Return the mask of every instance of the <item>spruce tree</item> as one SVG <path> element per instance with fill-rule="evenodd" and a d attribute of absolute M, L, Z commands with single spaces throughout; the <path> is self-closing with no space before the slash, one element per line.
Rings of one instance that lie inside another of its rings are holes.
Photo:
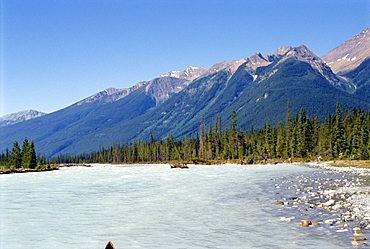
<path fill-rule="evenodd" d="M 21 150 L 17 141 L 16 140 L 13 144 L 13 147 L 10 154 L 10 165 L 15 168 L 21 168 L 22 164 L 22 154 Z"/>
<path fill-rule="evenodd" d="M 32 156 L 31 150 L 31 146 L 27 138 L 25 138 L 23 142 L 22 149 L 22 168 L 30 168 L 31 164 Z"/>
<path fill-rule="evenodd" d="M 333 147 L 333 156 L 336 157 L 342 155 L 345 149 L 344 129 L 341 111 L 340 105 L 337 102 L 336 107 L 336 111 L 334 127 L 332 145 L 333 143 L 332 149 Z"/>

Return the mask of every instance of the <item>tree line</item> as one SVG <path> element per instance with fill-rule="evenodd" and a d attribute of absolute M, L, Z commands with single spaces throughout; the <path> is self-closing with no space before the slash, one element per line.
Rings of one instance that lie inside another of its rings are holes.
<path fill-rule="evenodd" d="M 28 138 L 25 138 L 21 148 L 19 142 L 15 141 L 11 150 L 7 148 L 5 154 L 4 152 L 0 154 L 0 165 L 6 169 L 21 169 L 19 168 L 28 169 L 34 169 L 41 165 L 45 165 L 46 161 L 43 157 L 38 159 L 36 153 L 35 146 L 33 141 L 29 142 Z"/>
<path fill-rule="evenodd" d="M 262 129 L 252 129 L 247 132 L 237 128 L 236 112 L 232 112 L 230 125 L 222 130 L 220 117 L 216 116 L 214 123 L 207 126 L 202 118 L 197 136 L 189 138 L 185 136 L 179 141 L 175 141 L 171 134 L 167 137 L 156 140 L 151 132 L 148 141 L 137 140 L 130 144 L 114 144 L 107 148 L 101 147 L 99 151 L 72 156 L 59 156 L 53 160 L 58 163 L 77 163 L 85 162 L 108 163 L 123 163 L 168 162 L 177 160 L 191 162 L 205 162 L 232 160 L 244 163 L 255 163 L 271 159 L 282 160 L 313 160 L 317 159 L 328 160 L 340 158 L 370 160 L 370 112 L 356 109 L 346 110 L 344 114 L 339 104 L 336 105 L 336 111 L 333 115 L 330 111 L 324 121 L 319 121 L 318 115 L 309 116 L 303 108 L 294 117 L 290 111 L 290 107 L 288 103 L 286 119 L 278 123 L 275 128 L 266 122 Z"/>

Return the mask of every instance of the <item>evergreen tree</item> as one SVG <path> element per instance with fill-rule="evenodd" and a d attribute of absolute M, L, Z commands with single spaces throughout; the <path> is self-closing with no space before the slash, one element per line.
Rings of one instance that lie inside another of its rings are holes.
<path fill-rule="evenodd" d="M 22 168 L 30 168 L 32 159 L 31 145 L 26 137 L 23 142 L 22 149 Z"/>
<path fill-rule="evenodd" d="M 344 134 L 344 129 L 341 111 L 340 105 L 337 102 L 336 107 L 336 111 L 334 127 L 333 134 L 332 144 L 333 152 L 333 156 L 336 157 L 342 155 L 346 147 L 345 143 Z"/>
<path fill-rule="evenodd" d="M 13 144 L 13 147 L 11 151 L 10 158 L 10 165 L 15 168 L 21 168 L 22 164 L 22 154 L 21 150 L 17 141 L 16 140 Z"/>

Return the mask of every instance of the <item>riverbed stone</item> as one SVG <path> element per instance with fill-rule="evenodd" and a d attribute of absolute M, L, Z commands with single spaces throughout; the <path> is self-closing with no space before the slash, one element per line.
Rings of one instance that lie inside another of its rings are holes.
<path fill-rule="evenodd" d="M 280 221 L 284 221 L 289 222 L 293 219 L 295 219 L 295 217 L 288 217 L 290 218 L 286 217 L 282 217 L 281 216 Z"/>
<path fill-rule="evenodd" d="M 335 221 L 331 219 L 327 220 L 325 220 L 324 223 L 327 224 L 331 225 L 335 223 Z"/>
<path fill-rule="evenodd" d="M 332 209 L 342 209 L 343 207 L 339 204 L 337 204 L 333 206 Z"/>
<path fill-rule="evenodd" d="M 301 220 L 301 226 L 303 227 L 307 227 L 313 223 L 309 220 Z"/>
<path fill-rule="evenodd" d="M 356 241 L 363 241 L 367 239 L 363 236 L 359 236 L 357 237 L 353 237 L 353 240 Z"/>
<path fill-rule="evenodd" d="M 331 199 L 326 202 L 322 204 L 325 206 L 333 206 L 335 203 L 335 201 Z"/>
<path fill-rule="evenodd" d="M 351 245 L 352 244 L 354 246 L 362 245 L 365 243 L 362 241 L 352 241 Z"/>
<path fill-rule="evenodd" d="M 363 234 L 363 233 L 361 229 L 362 228 L 356 227 L 354 228 L 353 229 L 354 234 Z"/>

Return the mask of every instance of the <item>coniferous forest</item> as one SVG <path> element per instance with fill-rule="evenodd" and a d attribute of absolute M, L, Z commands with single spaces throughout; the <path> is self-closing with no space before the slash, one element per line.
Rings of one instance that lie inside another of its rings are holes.
<path fill-rule="evenodd" d="M 22 147 L 20 145 L 16 140 L 13 144 L 13 148 L 11 150 L 7 149 L 5 153 L 0 153 L 0 166 L 5 169 L 34 169 L 42 167 L 47 163 L 44 157 L 37 158 L 34 142 L 33 141 L 29 142 L 29 141 L 26 137 L 23 142 Z"/>
<path fill-rule="evenodd" d="M 232 112 L 230 126 L 221 130 L 221 119 L 216 116 L 213 124 L 205 124 L 204 119 L 200 121 L 199 131 L 196 137 L 189 138 L 184 136 L 181 141 L 175 141 L 171 134 L 165 138 L 160 138 L 156 140 L 152 133 L 147 141 L 138 140 L 130 144 L 114 144 L 108 148 L 102 147 L 99 151 L 71 156 L 63 155 L 50 159 L 49 163 L 159 163 L 175 161 L 181 161 L 191 163 L 220 163 L 228 161 L 246 164 L 266 162 L 271 159 L 277 161 L 351 159 L 358 160 L 370 160 L 370 111 L 356 110 L 347 110 L 343 113 L 338 103 L 335 114 L 328 113 L 326 119 L 320 122 L 317 115 L 308 116 L 304 108 L 294 116 L 290 113 L 290 108 L 288 103 L 286 121 L 280 121 L 276 127 L 273 127 L 267 122 L 262 129 L 253 129 L 246 131 L 237 128 L 236 112 Z M 0 155 L 0 164 L 15 168 L 33 168 L 37 166 L 34 144 L 25 139 L 21 151 L 19 144 L 15 142 L 12 150 Z M 44 158 L 38 158 L 39 163 L 46 163 Z"/>
<path fill-rule="evenodd" d="M 192 163 L 215 163 L 229 161 L 248 164 L 265 162 L 271 159 L 277 161 L 351 159 L 358 160 L 365 160 L 370 159 L 370 112 L 356 109 L 343 111 L 338 103 L 336 107 L 336 113 L 328 113 L 326 119 L 320 122 L 317 115 L 308 116 L 304 108 L 299 113 L 293 116 L 290 112 L 290 108 L 288 103 L 286 121 L 280 121 L 276 127 L 272 127 L 268 122 L 262 129 L 245 131 L 237 128 L 236 112 L 232 112 L 230 125 L 222 130 L 220 117 L 216 117 L 213 124 L 206 124 L 201 119 L 198 135 L 192 138 L 184 136 L 181 141 L 175 141 L 171 134 L 167 137 L 156 140 L 152 133 L 147 141 L 138 140 L 131 144 L 114 144 L 108 148 L 102 148 L 96 152 L 74 156 L 60 156 L 54 159 L 57 163 L 76 163 L 80 162 L 113 163 L 154 163 L 159 162 L 182 161 Z"/>

